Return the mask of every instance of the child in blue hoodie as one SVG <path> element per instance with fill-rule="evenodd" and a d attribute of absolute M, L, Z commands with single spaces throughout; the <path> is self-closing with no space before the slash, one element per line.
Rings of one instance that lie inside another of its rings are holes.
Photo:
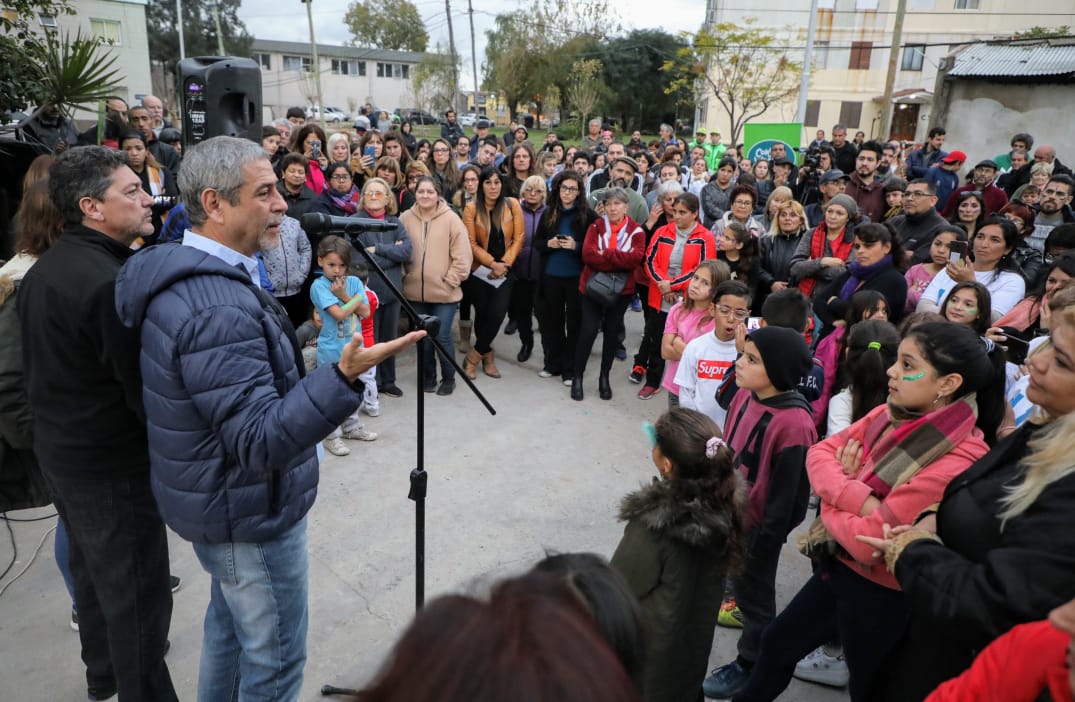
<path fill-rule="evenodd" d="M 805 517 L 810 489 L 805 468 L 807 450 L 818 439 L 809 403 L 797 388 L 814 363 L 802 334 L 785 327 L 766 326 L 750 332 L 744 341 L 742 354 L 734 366 L 738 389 L 728 408 L 724 436 L 736 457 L 736 463 L 748 485 L 749 532 L 746 563 L 742 573 L 732 581 L 744 622 L 736 660 L 714 670 L 702 685 L 706 697 L 724 699 L 733 697 L 746 683 L 759 652 L 762 633 L 776 614 L 775 583 L 780 551 L 789 534 Z"/>

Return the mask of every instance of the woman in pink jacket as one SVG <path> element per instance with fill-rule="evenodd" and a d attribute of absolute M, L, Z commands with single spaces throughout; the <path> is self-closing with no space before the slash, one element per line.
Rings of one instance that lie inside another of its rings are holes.
<path fill-rule="evenodd" d="M 989 450 L 985 439 L 994 436 L 1003 413 L 1003 366 L 1000 349 L 991 349 L 968 328 L 941 321 L 915 327 L 901 343 L 896 363 L 889 370 L 889 401 L 843 431 L 812 447 L 806 462 L 811 485 L 821 500 L 821 513 L 799 545 L 815 562 L 815 574 L 765 631 L 760 654 L 747 685 L 733 699 L 737 702 L 775 699 L 785 689 L 800 658 L 824 642 L 841 637 L 850 674 L 849 690 L 852 701 L 876 699 L 869 687 L 888 654 L 901 637 L 909 611 L 895 579 L 886 569 L 882 555 L 855 537 L 882 535 L 883 525 L 910 524 L 931 505 L 940 501 L 947 483 Z"/>

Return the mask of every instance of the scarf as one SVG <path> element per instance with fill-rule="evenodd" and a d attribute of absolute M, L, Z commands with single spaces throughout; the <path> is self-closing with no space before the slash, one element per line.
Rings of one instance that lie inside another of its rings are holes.
<path fill-rule="evenodd" d="M 886 255 L 881 260 L 874 264 L 865 267 L 857 262 L 849 262 L 848 269 L 850 275 L 841 290 L 839 295 L 840 299 L 847 301 L 861 286 L 892 265 L 892 259 L 890 255 Z"/>
<path fill-rule="evenodd" d="M 811 239 L 810 254 L 810 260 L 816 260 L 824 257 L 828 233 L 826 225 L 822 222 L 814 231 Z M 852 249 L 853 242 L 845 241 L 845 236 L 841 235 L 830 243 L 833 256 L 846 261 Z M 816 278 L 810 277 L 799 281 L 798 286 L 801 292 L 807 297 L 811 297 L 817 283 Z"/>
<path fill-rule="evenodd" d="M 353 185 L 348 193 L 341 195 L 334 189 L 330 187 L 326 189 L 332 202 L 339 208 L 344 211 L 345 215 L 353 215 L 357 211 L 358 203 L 360 199 L 360 191 Z"/>
<path fill-rule="evenodd" d="M 602 252 L 609 249 L 624 251 L 630 251 L 631 248 L 632 232 L 628 231 L 627 225 L 630 218 L 625 217 L 618 227 L 614 227 L 606 215 L 603 218 L 605 226 L 603 231 L 599 233 L 598 240 L 598 250 Z"/>
<path fill-rule="evenodd" d="M 890 403 L 888 412 L 878 414 L 865 429 L 862 442 L 865 449 L 863 468 L 859 471 L 860 479 L 871 488 L 871 494 L 882 501 L 896 488 L 910 480 L 923 469 L 950 451 L 973 431 L 977 416 L 977 408 L 974 393 L 932 412 L 926 413 L 912 413 Z M 812 523 L 807 533 L 799 538 L 798 547 L 801 553 L 812 558 L 817 557 L 848 556 L 846 552 L 828 532 L 819 516 Z"/>

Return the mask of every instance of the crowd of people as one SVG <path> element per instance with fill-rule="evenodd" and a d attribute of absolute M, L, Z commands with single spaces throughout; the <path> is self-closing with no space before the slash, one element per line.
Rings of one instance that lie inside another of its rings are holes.
<path fill-rule="evenodd" d="M 1071 699 L 1072 682 L 1059 674 L 1075 621 L 1075 548 L 1065 517 L 1075 505 L 1075 467 L 1068 450 L 1075 414 L 1075 180 L 1050 147 L 1016 133 L 1006 153 L 978 160 L 962 179 L 967 153 L 944 150 L 946 132 L 935 126 L 921 149 L 819 131 L 799 164 L 781 143 L 755 162 L 700 128 L 689 142 L 662 124 L 659 140 L 621 139 L 596 119 L 577 148 L 552 134 L 536 146 L 523 125 L 494 136 L 484 119 L 468 137 L 449 109 L 436 140 L 417 139 L 408 122 L 358 120 L 354 132 L 326 133 L 297 107 L 261 130 L 261 142 L 218 136 L 183 151 L 152 97 L 136 108 L 112 98 L 105 126 L 74 138 L 62 121 L 33 124 L 34 137 L 54 148 L 26 173 L 15 257 L 0 269 L 0 432 L 4 474 L 17 470 L 23 490 L 6 509 L 55 503 L 65 544 L 56 550 L 81 635 L 90 699 L 176 699 L 165 661 L 172 588 L 164 525 L 189 541 L 212 582 L 199 679 L 199 699 L 294 699 L 301 687 L 306 635 L 306 513 L 314 502 L 322 450 L 347 456 L 350 441 L 375 441 L 360 417 L 381 415 L 381 396 L 401 397 L 393 356 L 425 333 L 400 334 L 401 298 L 440 321 L 437 339 L 473 378 L 501 378 L 494 344 L 502 333 L 519 335 L 518 365 L 562 382 L 573 401 L 585 401 L 587 367 L 600 334 L 597 396 L 611 401 L 617 360 L 643 401 L 665 393 L 668 408 L 648 430 L 657 478 L 621 502 L 624 536 L 609 561 L 585 553 L 553 557 L 482 598 L 449 596 L 418 615 L 362 699 L 505 699 L 520 680 L 540 699 L 774 700 L 794 677 L 848 688 L 852 701 L 997 700 Z M 815 571 L 781 612 L 775 602 L 781 551 L 813 501 L 817 513 L 796 543 Z M 997 656 L 1028 637 L 1042 650 L 1034 683 L 994 677 Z M 422 391 L 443 396 L 455 391 L 454 365 L 430 351 L 420 372 Z M 305 213 L 375 220 L 379 226 L 346 237 L 303 228 Z M 742 628 L 736 658 L 706 674 L 716 625 Z M 626 334 L 629 309 L 643 314 L 641 339 Z"/>

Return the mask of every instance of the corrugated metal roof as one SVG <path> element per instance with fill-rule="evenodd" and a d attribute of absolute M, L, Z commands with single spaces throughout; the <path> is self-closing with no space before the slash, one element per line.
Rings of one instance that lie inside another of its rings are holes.
<path fill-rule="evenodd" d="M 1047 76 L 1071 74 L 1075 73 L 1075 45 L 1066 44 L 1054 45 L 1047 42 L 1029 45 L 973 44 L 955 56 L 955 65 L 947 73 L 951 76 L 1007 77 L 1018 76 Z"/>

